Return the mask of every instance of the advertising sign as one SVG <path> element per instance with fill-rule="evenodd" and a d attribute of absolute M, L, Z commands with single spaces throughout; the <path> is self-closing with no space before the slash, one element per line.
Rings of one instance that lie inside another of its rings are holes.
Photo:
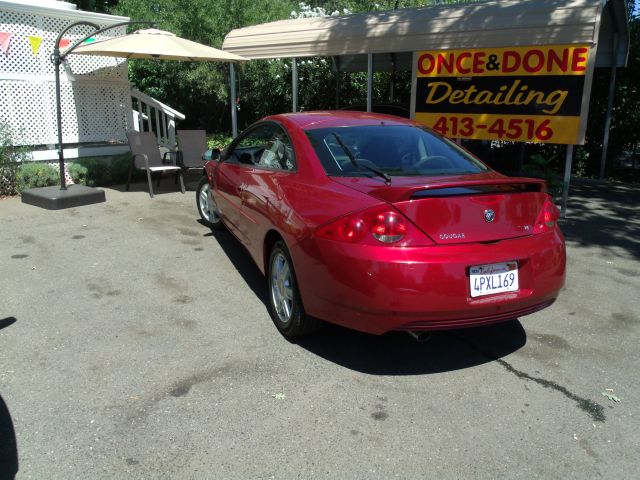
<path fill-rule="evenodd" d="M 589 45 L 556 45 L 550 46 L 423 51 L 414 53 L 413 119 L 451 138 L 498 140 L 566 144 L 584 144 L 584 128 L 589 92 L 585 92 L 585 80 L 592 72 L 588 64 L 590 49 Z"/>

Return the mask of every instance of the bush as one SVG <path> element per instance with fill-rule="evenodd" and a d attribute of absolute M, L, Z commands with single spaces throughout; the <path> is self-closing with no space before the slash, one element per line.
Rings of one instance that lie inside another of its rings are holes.
<path fill-rule="evenodd" d="M 38 163 L 25 163 L 19 166 L 17 173 L 17 190 L 21 192 L 29 188 L 52 186 L 58 184 L 59 180 L 59 171 L 50 165 Z"/>
<path fill-rule="evenodd" d="M 27 160 L 29 156 L 27 150 L 23 147 L 18 147 L 14 146 L 13 133 L 10 126 L 0 120 L 0 195 L 14 195 L 18 193 L 17 174 L 18 169 L 21 163 Z"/>
<path fill-rule="evenodd" d="M 79 173 L 84 172 L 85 177 L 83 185 L 92 186 L 90 187 L 107 185 L 112 183 L 112 178 L 111 169 L 108 163 L 107 159 L 98 157 L 88 157 L 86 158 L 78 158 L 73 164 L 75 171 Z"/>
<path fill-rule="evenodd" d="M 558 196 L 562 193 L 563 183 L 562 179 L 558 175 L 553 167 L 553 163 L 556 157 L 546 158 L 540 154 L 535 154 L 530 156 L 531 164 L 525 165 L 523 169 L 526 175 L 538 178 L 545 180 L 549 194 L 553 196 Z"/>
<path fill-rule="evenodd" d="M 114 184 L 122 184 L 126 183 L 129 170 L 132 160 L 131 154 L 127 153 L 112 158 L 111 164 L 111 179 Z M 132 175 L 132 181 L 139 180 L 146 178 L 144 172 L 134 169 Z"/>
<path fill-rule="evenodd" d="M 70 164 L 67 168 L 68 173 L 72 180 L 74 184 L 87 185 L 87 180 L 88 168 L 83 165 L 75 162 Z"/>
<path fill-rule="evenodd" d="M 74 183 L 90 186 L 105 186 L 113 184 L 117 184 L 126 183 L 130 164 L 131 164 L 131 155 L 127 153 L 113 157 L 88 157 L 78 159 L 68 166 L 68 171 Z M 134 170 L 131 180 L 145 179 L 138 171 Z"/>
<path fill-rule="evenodd" d="M 232 137 L 222 133 L 213 134 L 207 135 L 207 144 L 209 149 L 217 148 L 222 150 L 232 142 Z"/>

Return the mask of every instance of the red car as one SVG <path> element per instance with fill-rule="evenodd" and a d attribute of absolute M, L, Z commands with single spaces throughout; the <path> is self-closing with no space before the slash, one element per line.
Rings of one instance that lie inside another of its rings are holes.
<path fill-rule="evenodd" d="M 513 319 L 543 309 L 554 302 L 565 280 L 565 243 L 557 222 L 559 214 L 540 179 L 510 178 L 496 172 L 456 144 L 414 121 L 386 115 L 338 111 L 297 113 L 270 116 L 252 125 L 218 156 L 205 164 L 205 175 L 197 190 L 197 206 L 203 220 L 214 229 L 226 227 L 245 247 L 267 279 L 270 315 L 279 331 L 288 338 L 314 331 L 322 320 L 377 335 L 393 330 L 415 332 L 473 326 Z"/>

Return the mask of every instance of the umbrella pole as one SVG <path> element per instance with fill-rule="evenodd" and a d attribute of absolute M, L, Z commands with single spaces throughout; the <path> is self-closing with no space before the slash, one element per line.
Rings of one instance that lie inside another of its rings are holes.
<path fill-rule="evenodd" d="M 61 190 L 67 190 L 64 164 L 64 159 L 62 137 L 62 127 L 61 104 L 61 96 L 60 75 L 59 68 L 60 62 L 55 62 L 55 78 L 56 104 L 57 126 L 58 152 L 60 176 L 60 184 Z M 56 46 L 54 52 L 54 58 L 57 50 L 58 57 L 59 55 L 59 50 L 56 42 Z"/>
<path fill-rule="evenodd" d="M 60 175 L 60 186 L 62 191 L 67 189 L 65 176 L 62 131 L 61 94 L 61 87 L 59 67 L 70 53 L 82 43 L 93 36 L 114 28 L 131 25 L 142 24 L 149 25 L 154 29 L 157 23 L 149 21 L 134 21 L 120 22 L 104 28 L 100 28 L 97 24 L 85 21 L 79 21 L 71 24 L 64 29 L 58 36 L 55 42 L 51 60 L 54 65 L 55 70 L 56 94 L 56 113 L 58 141 L 58 151 Z M 63 36 L 72 28 L 77 26 L 87 26 L 92 27 L 94 31 L 77 41 L 63 53 L 60 52 L 59 44 Z"/>

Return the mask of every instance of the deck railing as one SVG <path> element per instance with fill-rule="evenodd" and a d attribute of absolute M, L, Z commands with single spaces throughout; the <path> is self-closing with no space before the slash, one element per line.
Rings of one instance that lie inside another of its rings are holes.
<path fill-rule="evenodd" d="M 185 120 L 185 115 L 132 87 L 131 92 L 133 112 L 133 127 L 136 131 L 145 132 L 151 131 L 154 132 L 160 145 L 167 148 L 173 148 L 176 143 L 176 120 Z"/>

